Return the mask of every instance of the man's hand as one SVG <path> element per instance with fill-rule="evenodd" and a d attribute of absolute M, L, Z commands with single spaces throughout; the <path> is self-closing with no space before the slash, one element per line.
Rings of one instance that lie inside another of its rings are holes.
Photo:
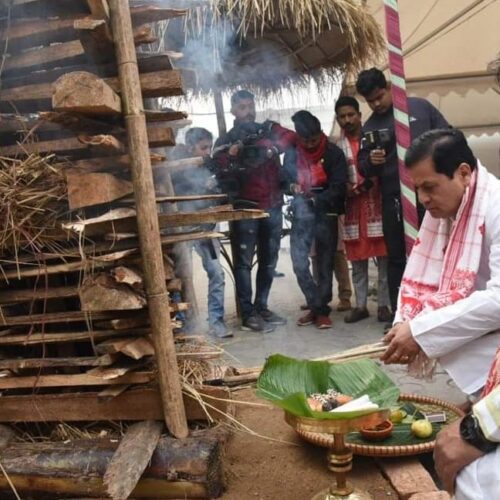
<path fill-rule="evenodd" d="M 407 364 L 412 362 L 420 351 L 420 347 L 414 339 L 410 327 L 409 322 L 397 323 L 384 337 L 384 342 L 389 343 L 389 345 L 386 351 L 380 359 L 386 364 Z"/>
<path fill-rule="evenodd" d="M 293 183 L 294 184 L 290 184 L 290 192 L 295 195 L 302 194 L 302 192 L 303 192 L 301 187 L 299 184 Z"/>
<path fill-rule="evenodd" d="M 467 465 L 485 454 L 481 451 L 464 441 L 461 437 L 459 429 L 460 425 L 460 419 L 443 428 L 437 435 L 433 456 L 434 456 L 435 468 L 446 490 L 453 494 L 457 474 Z"/>
<path fill-rule="evenodd" d="M 386 158 L 386 154 L 385 150 L 381 149 L 374 149 L 376 150 L 371 150 L 370 153 L 369 157 L 370 159 L 370 163 L 374 166 L 379 166 L 385 164 Z"/>

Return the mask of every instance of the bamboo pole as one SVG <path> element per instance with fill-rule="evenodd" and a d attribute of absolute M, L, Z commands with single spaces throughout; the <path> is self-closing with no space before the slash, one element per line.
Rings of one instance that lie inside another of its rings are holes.
<path fill-rule="evenodd" d="M 220 91 L 214 91 L 214 101 L 216 113 L 218 128 L 219 133 L 219 137 L 225 135 L 227 131 L 226 125 L 224 108 L 222 94 Z"/>
<path fill-rule="evenodd" d="M 112 29 L 116 50 L 127 134 L 135 201 L 137 209 L 137 222 L 151 326 L 155 347 L 159 376 L 159 383 L 166 425 L 172 434 L 179 439 L 188 436 L 188 430 L 179 377 L 169 309 L 169 304 L 164 272 L 162 251 L 147 133 L 133 34 L 129 3 L 122 0 L 109 0 Z"/>

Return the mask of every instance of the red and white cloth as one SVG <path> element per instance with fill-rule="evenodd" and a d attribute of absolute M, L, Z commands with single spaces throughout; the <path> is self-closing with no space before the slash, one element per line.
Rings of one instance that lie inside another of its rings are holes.
<path fill-rule="evenodd" d="M 378 180 L 373 178 L 374 186 L 369 190 L 359 196 L 348 197 L 346 202 L 347 206 L 345 219 L 344 238 L 346 241 L 353 240 L 359 240 L 361 232 L 360 229 L 360 220 L 366 220 L 366 233 L 368 238 L 383 238 L 381 201 L 381 197 L 378 185 Z M 356 186 L 361 184 L 364 180 L 357 167 L 357 156 L 359 149 L 359 140 L 351 141 L 342 130 L 337 144 L 343 151 L 346 157 L 348 168 L 348 179 L 351 186 Z M 362 209 L 364 214 L 359 214 Z"/>
<path fill-rule="evenodd" d="M 452 304 L 474 292 L 475 281 L 479 266 L 484 230 L 484 224 L 489 198 L 486 170 L 481 166 L 473 172 L 469 187 L 467 187 L 455 220 L 433 218 L 430 213 L 426 213 L 412 252 L 409 258 L 401 284 L 398 312 L 404 321 L 412 319 L 420 314 Z"/>

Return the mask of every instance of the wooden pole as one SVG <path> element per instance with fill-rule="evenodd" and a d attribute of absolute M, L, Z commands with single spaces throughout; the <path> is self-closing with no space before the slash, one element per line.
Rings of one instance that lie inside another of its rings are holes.
<path fill-rule="evenodd" d="M 137 222 L 151 326 L 157 359 L 159 384 L 166 424 L 172 435 L 180 439 L 188 436 L 188 430 L 174 345 L 165 277 L 152 171 L 145 118 L 134 41 L 129 3 L 121 0 L 110 0 L 109 4 L 112 28 L 115 44 L 127 134 L 135 201 L 137 210 Z"/>
<path fill-rule="evenodd" d="M 214 99 L 218 128 L 219 133 L 219 137 L 226 134 L 227 130 L 225 118 L 223 101 L 222 97 L 222 93 L 219 91 L 214 91 Z"/>

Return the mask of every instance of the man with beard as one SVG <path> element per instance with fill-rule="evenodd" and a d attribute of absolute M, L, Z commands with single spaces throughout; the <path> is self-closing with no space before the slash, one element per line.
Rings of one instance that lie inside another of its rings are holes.
<path fill-rule="evenodd" d="M 296 321 L 298 326 L 305 326 L 314 323 L 318 329 L 327 329 L 332 327 L 332 322 L 329 317 L 330 311 L 328 304 L 331 298 L 334 260 L 338 239 L 338 216 L 344 213 L 345 194 L 347 179 L 347 166 L 345 157 L 340 148 L 329 142 L 322 130 L 319 120 L 309 112 L 302 110 L 292 116 L 298 138 L 296 146 L 285 155 L 285 172 L 289 191 L 294 197 L 291 205 L 293 214 L 290 241 L 290 247 L 293 269 L 305 298 L 309 311 Z M 310 268 L 309 253 L 313 241 L 315 241 L 317 280 L 313 279 Z"/>
<path fill-rule="evenodd" d="M 273 331 L 275 325 L 285 324 L 286 320 L 268 309 L 268 298 L 273 280 L 279 252 L 282 227 L 282 210 L 283 198 L 280 182 L 280 169 L 279 152 L 293 144 L 295 134 L 272 122 L 256 123 L 255 100 L 253 94 L 245 90 L 240 90 L 231 97 L 231 113 L 235 116 L 234 126 L 229 132 L 216 141 L 214 159 L 218 170 L 217 174 L 222 189 L 229 193 L 235 208 L 257 208 L 266 211 L 268 218 L 235 221 L 232 225 L 231 232 L 236 290 L 242 317 L 242 329 L 263 332 Z M 256 292 L 253 300 L 251 271 L 255 252 L 258 265 L 256 280 Z"/>
<path fill-rule="evenodd" d="M 391 320 L 387 282 L 387 253 L 382 230 L 382 219 L 381 200 L 379 183 L 377 178 L 365 179 L 359 170 L 357 163 L 357 157 L 361 141 L 361 115 L 358 102 L 354 97 L 344 96 L 338 99 L 335 105 L 336 118 L 341 130 L 340 136 L 337 141 L 337 145 L 342 149 L 346 157 L 348 166 L 348 185 L 346 203 L 346 213 L 344 221 L 344 241 L 348 260 L 352 262 L 352 275 L 356 299 L 356 307 L 343 319 L 347 323 L 353 323 L 369 317 L 367 306 L 369 277 L 368 272 L 369 259 L 376 258 L 378 269 L 378 321 L 387 322 Z"/>

